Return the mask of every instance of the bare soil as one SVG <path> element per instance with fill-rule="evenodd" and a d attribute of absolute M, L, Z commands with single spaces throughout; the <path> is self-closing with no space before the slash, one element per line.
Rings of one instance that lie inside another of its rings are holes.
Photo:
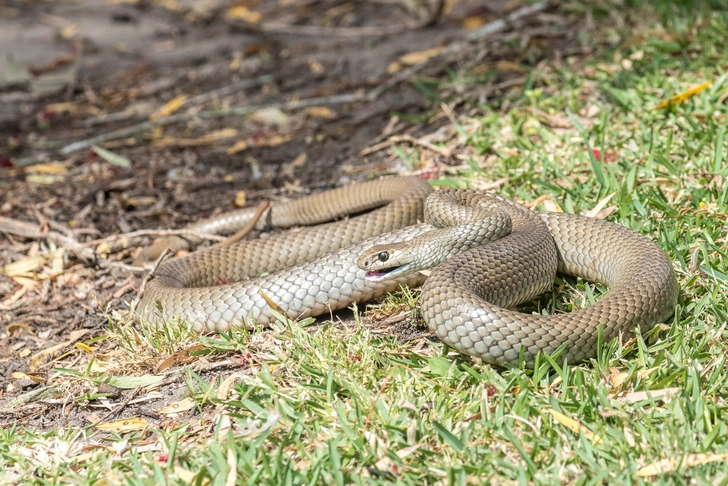
<path fill-rule="evenodd" d="M 54 367 L 84 369 L 90 353 L 75 342 L 87 343 L 108 331 L 107 311 L 127 309 L 144 275 L 127 267 L 150 238 L 115 241 L 106 252 L 92 244 L 90 258 L 69 251 L 56 261 L 46 255 L 55 248 L 51 232 L 81 242 L 147 228 L 176 228 L 240 204 L 244 193 L 247 204 L 308 193 L 385 172 L 408 172 L 436 176 L 464 161 L 423 150 L 418 168 L 408 166 L 387 147 L 362 156 L 362 151 L 395 135 L 421 137 L 451 123 L 440 107 L 445 102 L 454 115 L 476 110 L 476 102 L 504 105 L 509 89 L 522 89 L 530 71 L 550 60 L 587 54 L 577 39 L 584 20 L 553 5 L 505 26 L 500 33 L 467 42 L 466 36 L 525 6 L 520 2 L 462 0 L 440 13 L 435 2 L 414 8 L 417 2 L 396 1 L 284 0 L 267 2 L 127 1 L 82 0 L 73 2 L 9 1 L 0 7 L 0 218 L 0 266 L 26 261 L 28 267 L 0 277 L 0 427 L 16 423 L 37 427 L 86 426 L 98 420 L 140 414 L 160 420 L 148 403 L 129 404 L 134 390 L 81 390 L 62 382 Z M 465 90 L 448 85 L 447 69 L 471 70 L 479 81 Z M 81 392 L 111 393 L 100 413 L 77 399 Z M 179 397 L 187 391 L 179 379 L 172 379 L 157 389 L 167 397 Z M 131 162 L 129 169 L 108 160 L 86 145 L 100 145 Z M 390 329 L 399 336 L 420 335 L 423 330 L 407 320 Z M 308 108 L 274 110 L 279 103 L 320 98 Z M 401 76 L 410 66 L 402 56 L 414 53 L 423 64 L 413 76 Z M 52 384 L 53 393 L 15 404 L 12 400 Z M 91 345 L 97 354 L 112 353 L 119 344 L 104 339 Z M 247 114 L 214 114 L 252 106 L 264 107 Z M 138 363 L 130 373 L 150 371 L 152 363 Z M 428 59 L 422 50 L 444 48 L 440 55 Z M 150 119 L 163 121 L 158 127 L 144 126 Z M 173 123 L 164 121 L 179 114 L 186 117 Z M 238 366 L 237 357 L 219 366 Z"/>

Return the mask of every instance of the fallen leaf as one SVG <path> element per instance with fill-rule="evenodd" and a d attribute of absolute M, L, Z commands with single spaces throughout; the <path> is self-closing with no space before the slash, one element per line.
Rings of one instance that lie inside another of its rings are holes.
<path fill-rule="evenodd" d="M 229 396 L 230 390 L 232 386 L 242 375 L 238 373 L 234 373 L 226 378 L 220 385 L 216 392 L 216 398 L 223 400 L 227 399 Z"/>
<path fill-rule="evenodd" d="M 205 346 L 201 344 L 196 344 L 178 351 L 172 355 L 168 356 L 155 366 L 154 373 L 159 373 L 175 365 L 189 362 L 192 354 L 197 351 L 205 349 Z"/>
<path fill-rule="evenodd" d="M 583 214 L 586 216 L 593 218 L 600 212 L 613 197 L 616 193 L 612 193 L 602 199 L 590 210 Z"/>
<path fill-rule="evenodd" d="M 691 467 L 709 463 L 723 461 L 728 459 L 728 454 L 689 454 L 685 456 L 664 459 L 646 466 L 638 470 L 636 474 L 640 477 L 645 477 L 658 475 L 673 471 L 680 467 Z"/>
<path fill-rule="evenodd" d="M 485 19 L 480 16 L 471 16 L 466 18 L 463 22 L 463 26 L 465 29 L 472 30 L 479 28 L 485 24 Z"/>
<path fill-rule="evenodd" d="M 304 113 L 308 116 L 312 118 L 318 118 L 331 119 L 336 117 L 336 113 L 328 107 L 317 107 L 308 107 L 304 109 Z"/>
<path fill-rule="evenodd" d="M 248 143 L 244 140 L 240 140 L 226 150 L 226 154 L 230 155 L 246 150 L 248 147 Z"/>
<path fill-rule="evenodd" d="M 18 301 L 23 296 L 27 293 L 30 286 L 26 285 L 23 285 L 12 295 L 3 301 L 3 305 L 11 305 Z M 8 332 L 10 332 L 10 326 L 8 326 Z"/>
<path fill-rule="evenodd" d="M 274 107 L 267 107 L 256 111 L 250 115 L 250 119 L 265 126 L 282 126 L 288 122 L 289 118 L 280 108 Z"/>
<path fill-rule="evenodd" d="M 49 185 L 56 183 L 60 178 L 56 176 L 46 175 L 30 175 L 26 177 L 26 181 L 30 183 Z"/>
<path fill-rule="evenodd" d="M 548 412 L 560 423 L 575 433 L 583 433 L 585 437 L 595 443 L 601 443 L 604 441 L 597 435 L 577 421 L 559 412 L 552 409 L 547 409 Z"/>
<path fill-rule="evenodd" d="M 237 192 L 234 201 L 234 206 L 243 208 L 246 204 L 247 197 L 246 195 L 246 191 L 242 190 L 238 191 Z"/>
<path fill-rule="evenodd" d="M 71 24 L 62 28 L 60 32 L 61 37 L 66 40 L 70 40 L 76 37 L 79 31 L 78 24 Z"/>
<path fill-rule="evenodd" d="M 192 409 L 196 407 L 197 403 L 192 399 L 188 397 L 180 401 L 172 402 L 168 404 L 164 407 L 155 411 L 161 414 L 172 414 L 181 413 Z"/>
<path fill-rule="evenodd" d="M 74 344 L 76 345 L 75 346 L 80 349 L 87 352 L 93 352 L 93 349 L 89 346 L 84 343 L 78 342 Z"/>
<path fill-rule="evenodd" d="M 681 391 L 682 388 L 674 387 L 672 388 L 667 388 L 658 390 L 642 391 L 628 393 L 618 398 L 619 402 L 634 403 L 651 399 L 665 399 L 677 394 Z"/>
<path fill-rule="evenodd" d="M 37 270 L 46 262 L 46 257 L 41 255 L 30 257 L 8 264 L 3 267 L 3 274 L 9 277 L 24 275 Z"/>
<path fill-rule="evenodd" d="M 676 95 L 672 96 L 669 100 L 663 101 L 655 108 L 652 110 L 658 110 L 683 103 L 690 98 L 698 94 L 710 86 L 712 82 L 711 81 L 707 81 L 699 85 L 693 87 Z"/>
<path fill-rule="evenodd" d="M 66 175 L 68 172 L 68 170 L 62 163 L 56 162 L 55 163 L 37 164 L 26 168 L 24 172 L 32 172 L 41 174 L 62 175 Z"/>
<path fill-rule="evenodd" d="M 260 22 L 261 18 L 261 14 L 258 12 L 252 11 L 244 6 L 239 5 L 228 9 L 226 13 L 226 17 L 231 20 L 242 20 L 250 24 L 256 25 Z"/>
<path fill-rule="evenodd" d="M 320 73 L 324 72 L 325 68 L 324 67 L 320 62 L 313 59 L 310 59 L 308 62 L 310 71 L 313 73 Z"/>
<path fill-rule="evenodd" d="M 261 295 L 269 307 L 275 311 L 281 314 L 285 314 L 285 311 L 274 301 L 263 291 L 262 287 L 259 286 L 259 290 Z"/>
<path fill-rule="evenodd" d="M 183 105 L 188 98 L 184 95 L 179 95 L 174 98 L 165 104 L 151 115 L 150 116 L 150 120 L 155 120 L 169 116 L 178 111 Z"/>
<path fill-rule="evenodd" d="M 141 376 L 111 376 L 107 378 L 106 383 L 115 387 L 125 389 L 134 389 L 140 387 L 147 387 L 158 383 L 164 379 L 164 376 L 150 375 L 143 375 Z"/>
<path fill-rule="evenodd" d="M 96 424 L 95 428 L 105 431 L 111 431 L 121 433 L 143 430 L 147 429 L 147 421 L 143 418 L 128 418 L 126 419 L 122 419 Z"/>
<path fill-rule="evenodd" d="M 30 325 L 23 323 L 12 323 L 12 322 L 8 325 L 7 330 L 7 332 L 10 336 L 13 332 L 17 331 L 22 330 L 30 331 L 33 329 Z M 5 304 L 3 305 L 7 305 L 9 304 Z"/>
<path fill-rule="evenodd" d="M 91 147 L 93 151 L 102 158 L 113 165 L 123 168 L 131 168 L 131 164 L 129 160 L 123 157 L 101 147 L 95 145 Z"/>
<path fill-rule="evenodd" d="M 444 49 L 443 47 L 436 47 L 421 51 L 409 53 L 399 58 L 399 63 L 406 65 L 412 65 L 419 64 L 435 56 L 440 54 Z"/>

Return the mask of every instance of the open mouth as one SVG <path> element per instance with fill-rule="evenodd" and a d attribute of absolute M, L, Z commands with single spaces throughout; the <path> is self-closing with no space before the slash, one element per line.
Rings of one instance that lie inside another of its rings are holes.
<path fill-rule="evenodd" d="M 389 275 L 401 267 L 395 267 L 383 270 L 371 271 L 366 272 L 366 278 L 373 281 L 377 281 L 385 279 Z"/>

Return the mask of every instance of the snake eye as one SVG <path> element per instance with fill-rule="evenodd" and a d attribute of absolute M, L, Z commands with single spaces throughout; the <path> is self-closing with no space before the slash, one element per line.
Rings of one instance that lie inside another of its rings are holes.
<path fill-rule="evenodd" d="M 380 262 L 385 262 L 388 260 L 389 256 L 387 252 L 380 252 L 377 257 Z"/>

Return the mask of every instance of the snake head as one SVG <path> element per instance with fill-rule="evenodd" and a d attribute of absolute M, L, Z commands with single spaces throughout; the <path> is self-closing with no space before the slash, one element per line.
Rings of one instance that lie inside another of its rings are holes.
<path fill-rule="evenodd" d="M 404 251 L 405 243 L 393 243 L 391 244 L 374 246 L 364 252 L 357 260 L 357 266 L 361 269 L 367 271 L 366 278 L 375 281 L 396 278 L 411 272 L 410 265 L 414 259 L 409 252 Z"/>

